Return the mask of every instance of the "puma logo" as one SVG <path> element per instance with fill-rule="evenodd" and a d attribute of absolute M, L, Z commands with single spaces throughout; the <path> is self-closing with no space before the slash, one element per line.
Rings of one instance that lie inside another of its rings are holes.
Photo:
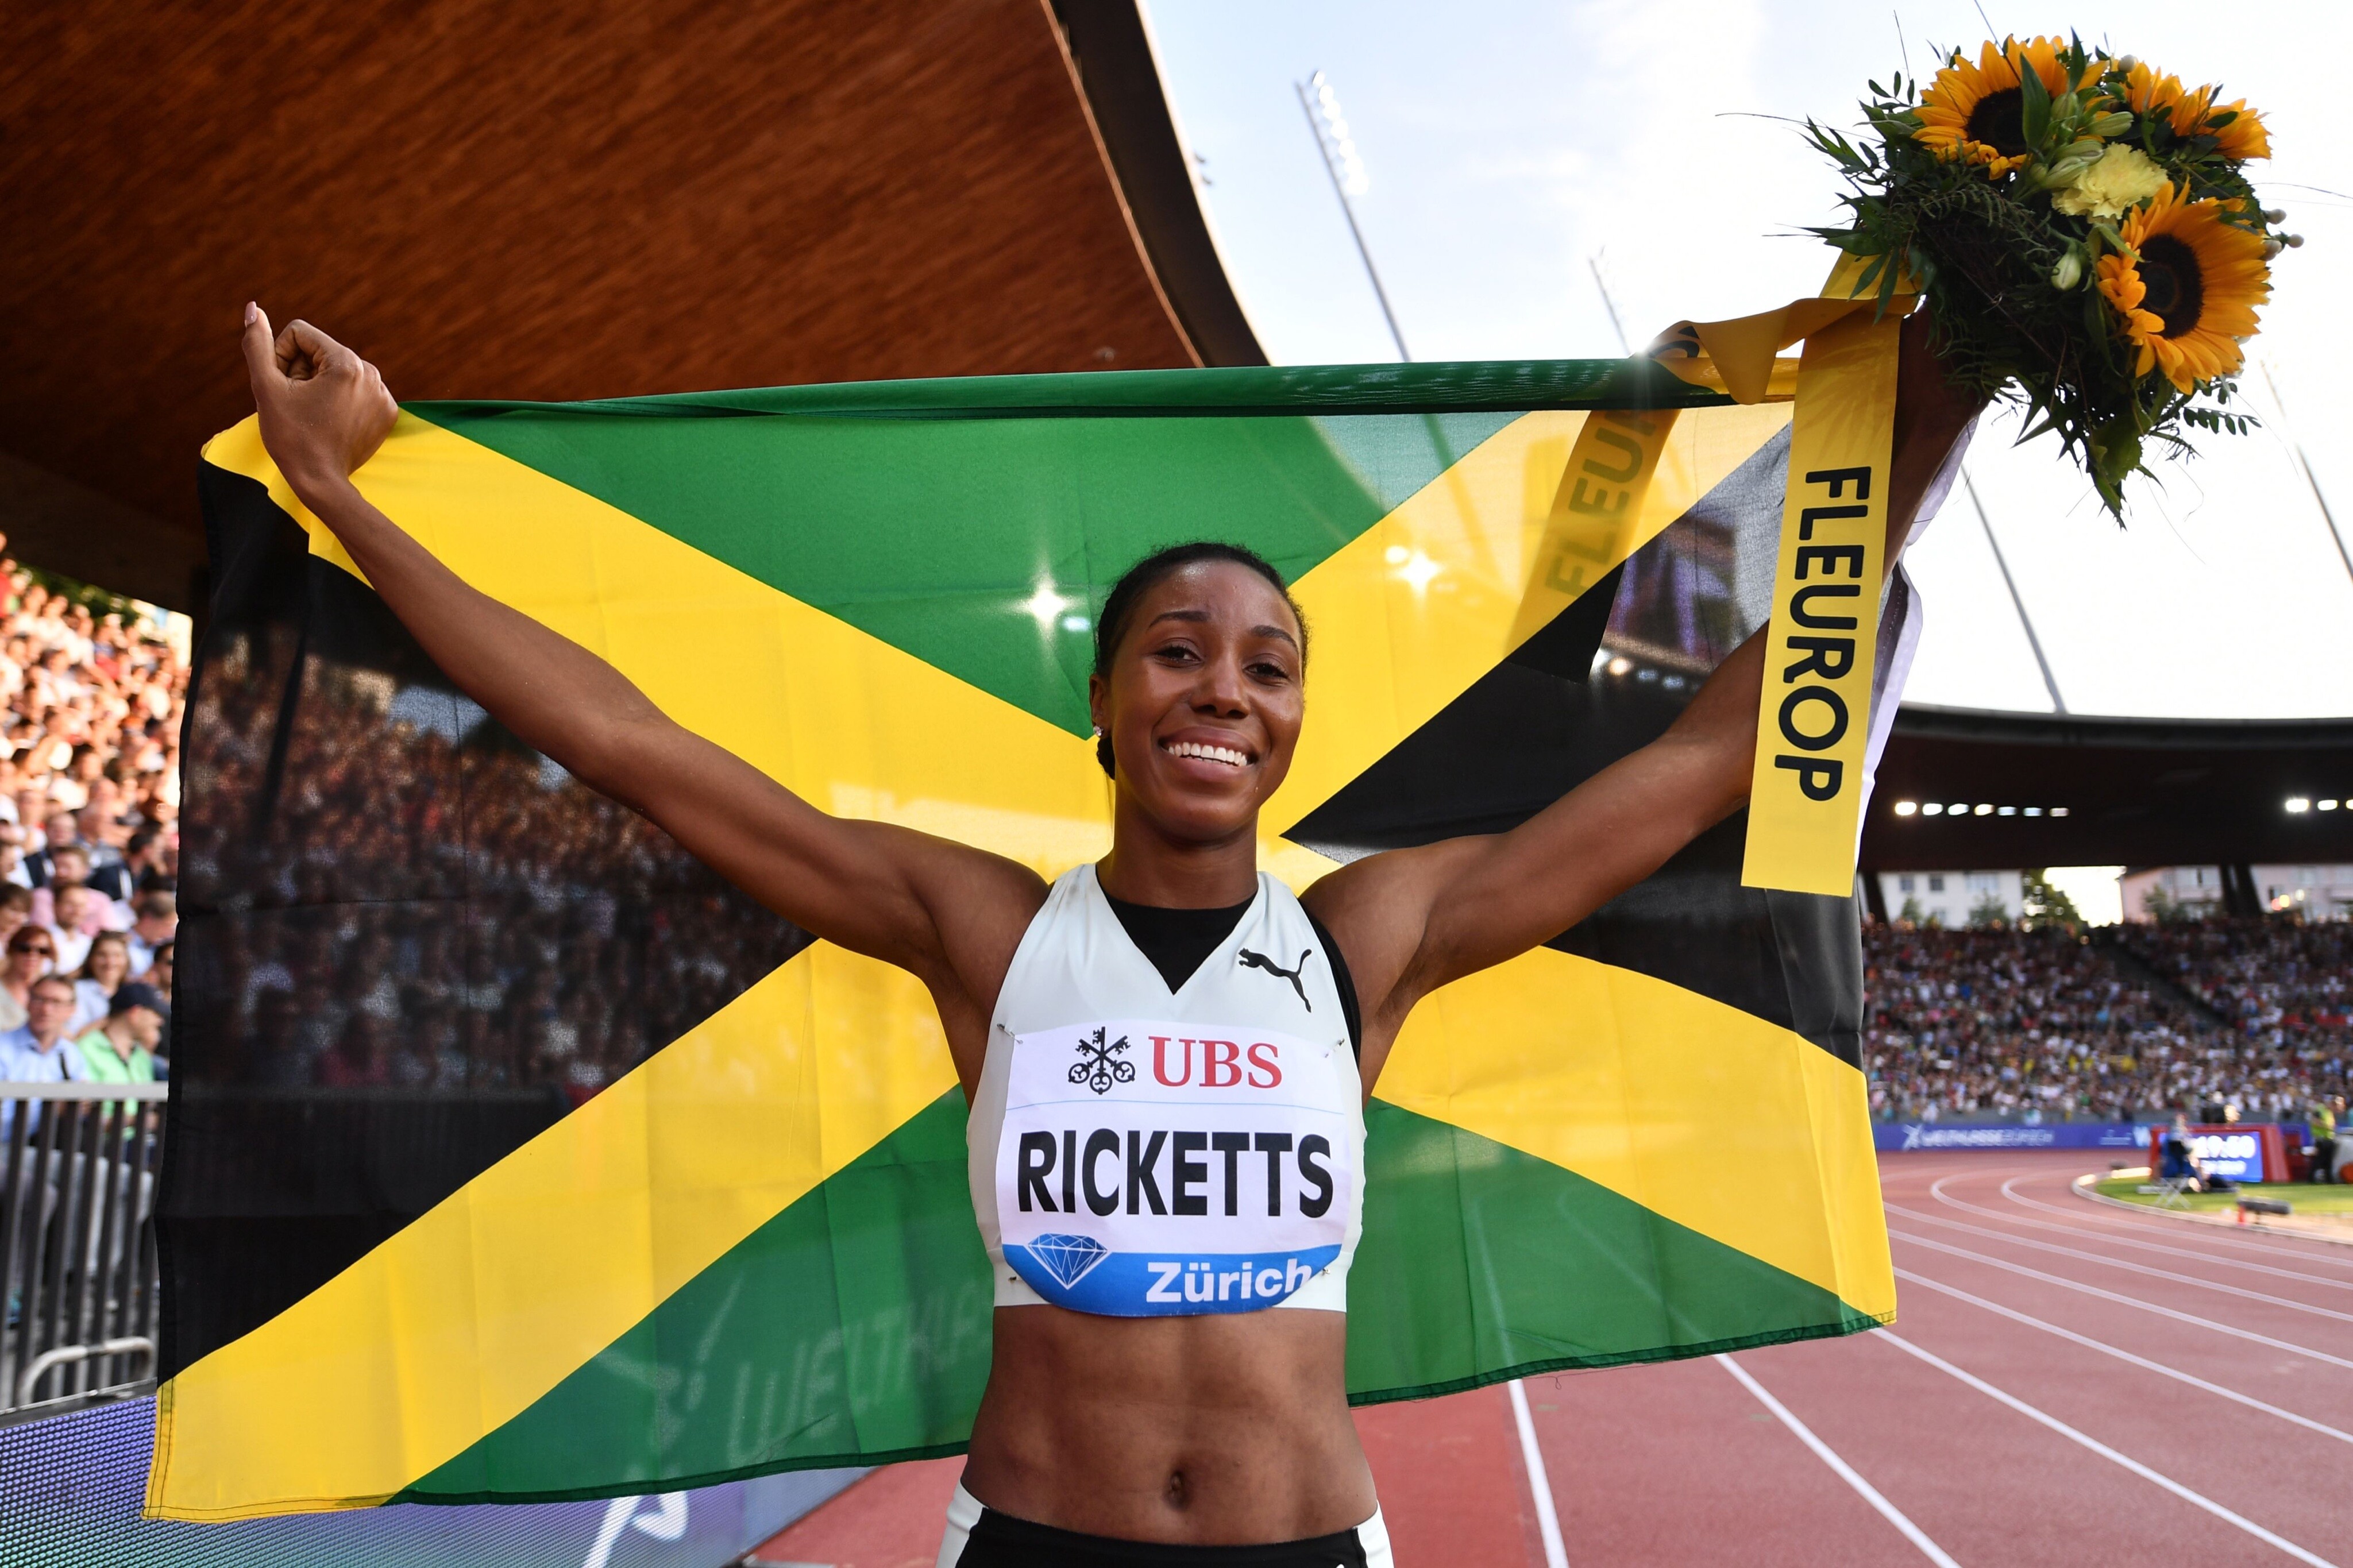
<path fill-rule="evenodd" d="M 1306 997 L 1301 978 L 1305 963 L 1314 952 L 1312 948 L 1302 952 L 1297 968 L 1284 969 L 1266 955 L 1246 949 L 1240 950 L 1239 962 L 1242 967 L 1260 969 L 1289 982 L 1304 1007 L 1312 1014 L 1312 1004 Z"/>

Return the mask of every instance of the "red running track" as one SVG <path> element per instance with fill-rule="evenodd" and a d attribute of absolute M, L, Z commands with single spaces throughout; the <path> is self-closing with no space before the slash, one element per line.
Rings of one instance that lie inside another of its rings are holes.
<path fill-rule="evenodd" d="M 1534 1379 L 1524 1385 L 1534 1435 L 1573 1568 L 1955 1563 L 1968 1568 L 2082 1568 L 2103 1563 L 2316 1563 L 2353 1568 L 2353 1248 L 2278 1232 L 2243 1232 L 2128 1214 L 2074 1196 L 2069 1181 L 2101 1161 L 2082 1152 L 1883 1155 L 1882 1175 L 1899 1283 L 1900 1320 L 1892 1332 L 1743 1352 L 1730 1364 L 1717 1359 Z M 1400 1564 L 1548 1564 L 1516 1424 L 1506 1389 L 1358 1412 Z M 931 1568 L 957 1460 L 878 1470 L 763 1548 L 754 1560 L 870 1568 Z"/>

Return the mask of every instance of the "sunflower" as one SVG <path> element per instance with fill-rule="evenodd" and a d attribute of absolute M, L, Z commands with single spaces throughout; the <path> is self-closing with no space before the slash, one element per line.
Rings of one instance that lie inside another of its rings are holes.
<path fill-rule="evenodd" d="M 2218 89 L 2209 87 L 2200 89 L 2189 100 L 2195 109 L 2189 132 L 2182 132 L 2182 115 L 2178 110 L 2175 117 L 2176 130 L 2185 134 L 2202 132 L 2215 137 L 2218 154 L 2235 163 L 2271 157 L 2267 131 L 2258 112 L 2247 109 L 2243 99 L 2218 106 L 2211 102 Z M 2212 120 L 2224 113 L 2233 117 L 2220 127 L 2213 126 Z"/>
<path fill-rule="evenodd" d="M 2234 163 L 2271 156 L 2267 131 L 2258 111 L 2247 109 L 2244 99 L 2221 105 L 2213 103 L 2218 89 L 2211 85 L 2187 90 L 2177 77 L 2158 71 L 2144 62 L 2136 62 L 2126 73 L 2126 103 L 2136 112 L 2147 117 L 2163 112 L 2177 136 L 2187 137 L 2203 132 L 2215 137 L 2217 153 Z M 2213 127 L 2210 121 L 2225 112 L 2234 117 L 2222 126 Z"/>
<path fill-rule="evenodd" d="M 1947 157 L 1983 164 L 1989 178 L 1998 178 L 2026 163 L 2031 155 L 2022 132 L 2021 66 L 2030 64 L 2054 98 L 2073 86 L 2058 56 L 2063 40 L 2039 36 L 2022 45 L 2012 38 L 2000 47 L 1986 42 L 1977 63 L 1971 64 L 1957 50 L 1923 95 L 1917 112 L 1922 124 L 1915 138 Z"/>
<path fill-rule="evenodd" d="M 2160 71 L 2145 61 L 2134 61 L 2126 72 L 2126 102 L 2134 112 L 2147 118 L 2162 111 L 2174 120 L 2177 132 L 2183 129 L 2182 109 L 2189 96 L 2177 76 Z"/>
<path fill-rule="evenodd" d="M 2238 372 L 2242 363 L 2239 342 L 2257 331 L 2255 307 L 2268 300 L 2269 285 L 2262 237 L 2222 221 L 2223 204 L 2212 199 L 2186 201 L 2168 184 L 2122 226 L 2122 236 L 2133 253 L 2105 255 L 2098 263 L 2099 289 L 2121 316 L 2127 339 L 2140 350 L 2135 375 L 2158 368 L 2185 395 L 2200 383 Z"/>

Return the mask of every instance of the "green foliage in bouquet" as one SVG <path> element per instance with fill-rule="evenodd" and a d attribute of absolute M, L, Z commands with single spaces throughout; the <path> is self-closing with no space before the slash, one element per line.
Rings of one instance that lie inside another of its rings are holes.
<path fill-rule="evenodd" d="M 1982 397 L 2022 402 L 2031 410 L 2025 439 L 2052 430 L 2086 470 L 2109 511 L 2122 518 L 2122 487 L 2153 441 L 2188 452 L 2182 426 L 2241 435 L 2254 422 L 2231 405 L 2242 342 L 2257 331 L 2255 308 L 2269 297 L 2269 259 L 2301 238 L 2274 232 L 2284 214 L 2262 210 L 2242 165 L 2270 152 L 2263 120 L 2242 100 L 2223 106 L 2212 86 L 2192 89 L 2141 61 L 2086 48 L 2077 38 L 1986 43 L 1975 62 L 1955 50 L 1927 86 L 1900 75 L 1862 105 L 1875 142 L 1808 122 L 1807 135 L 1846 174 L 1852 226 L 1812 231 L 1849 254 L 1868 259 L 1857 292 L 1920 291 L 1934 317 L 1938 352 L 1957 385 Z"/>

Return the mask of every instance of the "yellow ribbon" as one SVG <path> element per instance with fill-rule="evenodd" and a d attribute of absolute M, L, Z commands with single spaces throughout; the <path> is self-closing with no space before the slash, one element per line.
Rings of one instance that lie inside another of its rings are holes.
<path fill-rule="evenodd" d="M 1759 314 L 1718 322 L 1677 322 L 1646 352 L 1681 379 L 1748 403 L 1795 400 L 1787 495 L 1774 589 L 1743 879 L 1746 886 L 1844 896 L 1852 889 L 1875 661 L 1900 324 L 1917 299 L 1907 279 L 1882 311 L 1875 287 L 1859 288 L 1866 258 L 1842 257 L 1820 295 Z M 1523 620 L 1584 590 L 1624 553 L 1619 535 L 1633 528 L 1675 419 L 1674 410 L 1595 412 L 1575 440 L 1524 600 Z M 1781 357 L 1780 350 L 1803 342 L 1800 358 Z"/>

